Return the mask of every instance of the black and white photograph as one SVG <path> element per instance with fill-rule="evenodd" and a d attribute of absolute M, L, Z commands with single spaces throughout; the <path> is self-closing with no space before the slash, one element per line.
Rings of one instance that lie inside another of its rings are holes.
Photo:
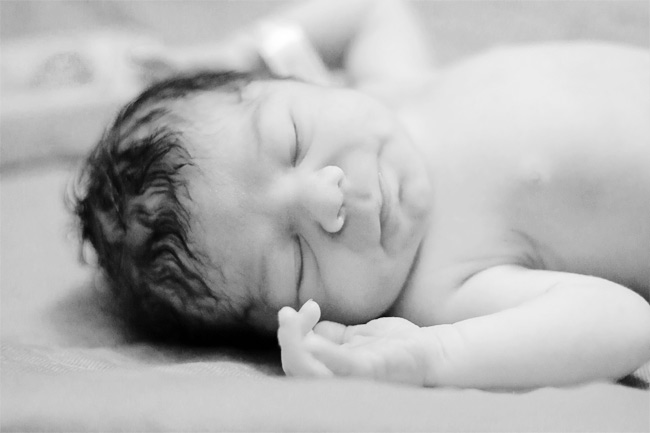
<path fill-rule="evenodd" d="M 13 432 L 650 432 L 650 3 L 646 0 L 0 0 L 0 431 Z"/>

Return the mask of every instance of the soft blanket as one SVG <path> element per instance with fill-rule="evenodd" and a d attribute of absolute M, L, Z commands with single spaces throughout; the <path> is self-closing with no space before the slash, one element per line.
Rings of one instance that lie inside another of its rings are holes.
<path fill-rule="evenodd" d="M 130 340 L 117 320 L 101 310 L 101 294 L 93 283 L 92 273 L 76 261 L 76 246 L 61 197 L 70 177 L 70 169 L 62 167 L 4 175 L 1 183 L 2 205 L 2 265 L 1 426 L 3 431 L 449 431 L 584 431 L 641 432 L 650 430 L 650 392 L 612 384 L 596 384 L 570 389 L 544 389 L 521 394 L 442 389 L 422 389 L 352 380 L 299 380 L 283 377 L 277 349 L 244 350 L 163 347 Z M 648 378 L 648 366 L 641 373 Z"/>

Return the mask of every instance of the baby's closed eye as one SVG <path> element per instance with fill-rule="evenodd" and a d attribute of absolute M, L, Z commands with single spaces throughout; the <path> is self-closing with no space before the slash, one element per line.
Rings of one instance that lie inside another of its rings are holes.
<path fill-rule="evenodd" d="M 294 255 L 295 253 L 295 272 L 296 278 L 295 277 L 296 284 L 295 286 L 297 294 L 299 292 L 301 287 L 303 278 L 304 270 L 304 263 L 302 245 L 302 241 L 300 236 L 296 235 L 295 238 Z"/>

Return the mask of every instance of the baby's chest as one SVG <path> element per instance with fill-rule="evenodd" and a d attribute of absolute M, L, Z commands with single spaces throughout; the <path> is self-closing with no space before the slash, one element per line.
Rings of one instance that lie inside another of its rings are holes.
<path fill-rule="evenodd" d="M 435 241 L 429 246 L 432 267 L 445 263 L 440 272 L 453 269 L 458 281 L 472 273 L 498 264 L 517 264 L 533 268 L 595 275 L 615 281 L 646 294 L 650 288 L 650 149 L 641 151 L 632 144 L 615 143 L 589 146 L 573 143 L 519 144 L 519 150 L 509 145 L 506 152 L 499 145 L 450 151 L 447 167 L 440 166 L 436 180 L 435 213 L 430 235 Z"/>
<path fill-rule="evenodd" d="M 610 279 L 647 293 L 650 288 L 650 150 L 643 153 L 625 155 L 627 148 L 617 153 L 613 144 L 610 152 L 602 151 L 566 152 L 561 155 L 540 156 L 534 161 L 523 161 L 512 171 L 510 186 L 495 194 L 499 199 L 493 207 L 503 225 L 504 232 L 518 233 L 524 237 L 525 251 L 534 258 L 535 266 L 546 269 L 595 275 Z"/>
<path fill-rule="evenodd" d="M 638 95 L 648 95 L 647 68 L 626 68 L 611 76 L 597 77 L 587 71 L 566 77 L 563 71 L 584 68 L 585 62 L 574 61 L 567 55 L 562 67 L 551 74 L 537 73 L 542 67 L 516 74 L 473 67 L 462 70 L 463 76 L 443 81 L 430 100 L 413 118 L 413 132 L 431 163 L 434 187 L 432 224 L 423 252 L 417 284 L 423 298 L 438 297 L 427 304 L 434 306 L 471 274 L 494 265 L 515 264 L 536 268 L 597 275 L 618 282 L 646 295 L 650 290 L 650 122 L 650 100 Z"/>
<path fill-rule="evenodd" d="M 438 320 L 437 308 L 444 306 L 447 298 L 470 276 L 490 267 L 513 264 L 531 268 L 594 275 L 619 283 L 647 297 L 650 293 L 650 178 L 639 175 L 624 175 L 623 167 L 619 173 L 596 174 L 577 166 L 571 170 L 565 170 L 562 160 L 555 164 L 550 160 L 533 164 L 523 160 L 509 168 L 503 166 L 499 176 L 486 176 L 473 182 L 456 178 L 437 182 L 436 212 L 429 234 L 422 247 L 418 273 L 413 278 L 409 301 L 400 306 L 406 312 L 421 312 L 426 304 L 426 316 Z"/>
<path fill-rule="evenodd" d="M 576 86 L 560 85 L 572 82 L 541 77 L 494 80 L 481 89 L 473 89 L 471 97 L 460 86 L 439 93 L 440 98 L 430 113 L 437 127 L 430 132 L 436 144 L 428 149 L 434 169 L 436 192 L 434 209 L 438 209 L 434 230 L 451 256 L 486 262 L 510 260 L 541 268 L 598 275 L 638 287 L 650 288 L 650 124 L 648 120 L 650 101 L 637 95 L 647 93 L 648 83 L 635 73 L 626 80 L 630 88 L 622 92 L 620 81 L 605 79 L 589 84 L 589 92 Z"/>

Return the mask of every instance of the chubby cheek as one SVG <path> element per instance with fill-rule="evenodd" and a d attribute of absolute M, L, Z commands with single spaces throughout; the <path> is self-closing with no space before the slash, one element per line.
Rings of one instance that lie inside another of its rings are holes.
<path fill-rule="evenodd" d="M 386 275 L 380 275 L 376 272 L 361 272 L 357 269 L 341 269 L 338 274 L 327 282 L 322 295 L 321 307 L 323 319 L 350 325 L 364 323 L 379 317 L 392 306 L 400 292 L 402 284 L 401 278 L 394 274 L 387 278 Z M 313 298 L 318 302 L 319 295 Z"/>

